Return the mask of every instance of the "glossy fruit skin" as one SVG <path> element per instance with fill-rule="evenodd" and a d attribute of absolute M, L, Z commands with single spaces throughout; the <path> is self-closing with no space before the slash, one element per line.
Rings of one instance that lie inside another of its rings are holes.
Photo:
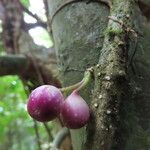
<path fill-rule="evenodd" d="M 68 95 L 68 98 L 63 102 L 61 110 L 61 116 L 64 123 L 66 127 L 70 128 L 71 129 L 77 129 L 82 127 L 86 124 L 87 124 L 88 121 L 90 117 L 90 112 L 89 108 L 87 104 L 82 97 L 78 95 L 77 91 L 73 91 L 69 97 Z"/>
<path fill-rule="evenodd" d="M 59 115 L 62 103 L 64 100 L 64 98 L 62 94 L 59 89 L 54 86 L 48 85 L 43 85 L 33 90 L 29 97 L 27 105 L 27 110 L 30 116 L 36 120 L 41 122 L 45 122 L 50 121 L 57 117 Z"/>

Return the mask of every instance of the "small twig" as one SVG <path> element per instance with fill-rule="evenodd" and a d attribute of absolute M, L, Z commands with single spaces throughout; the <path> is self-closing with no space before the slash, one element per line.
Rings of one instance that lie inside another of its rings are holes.
<path fill-rule="evenodd" d="M 50 143 L 53 139 L 53 136 L 51 134 L 51 130 L 49 128 L 47 123 L 43 123 L 44 126 L 46 130 L 49 137 L 49 141 Z"/>
<path fill-rule="evenodd" d="M 33 118 L 34 127 L 37 140 L 37 145 L 38 143 L 39 150 L 42 150 L 41 146 L 40 137 L 38 129 L 37 123 Z"/>
<path fill-rule="evenodd" d="M 29 15 L 36 19 L 38 23 L 39 22 L 43 22 L 39 16 L 35 14 L 34 14 L 30 11 L 19 1 L 19 3 L 21 7 L 23 10 L 24 11 Z"/>
<path fill-rule="evenodd" d="M 108 16 L 108 18 L 115 22 L 116 22 L 121 25 L 123 29 L 127 32 L 129 32 L 133 33 L 133 35 L 137 38 L 139 33 L 138 33 L 134 30 L 131 28 L 130 28 L 127 26 L 121 21 L 111 16 Z"/>
<path fill-rule="evenodd" d="M 69 129 L 65 127 L 61 129 L 56 135 L 53 141 L 51 150 L 59 150 L 59 148 L 64 139 L 69 135 Z"/>
<path fill-rule="evenodd" d="M 31 29 L 39 26 L 45 28 L 43 29 L 47 29 L 47 24 L 45 22 L 41 22 L 31 23 L 25 23 L 24 21 L 23 25 L 23 29 L 28 30 L 30 30 Z"/>

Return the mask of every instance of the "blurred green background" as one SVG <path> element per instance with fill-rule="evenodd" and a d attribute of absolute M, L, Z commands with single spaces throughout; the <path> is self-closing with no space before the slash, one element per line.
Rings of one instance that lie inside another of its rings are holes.
<path fill-rule="evenodd" d="M 34 121 L 32 119 L 28 114 L 26 110 L 26 106 L 27 98 L 26 92 L 29 92 L 25 88 L 18 76 L 4 76 L 0 77 L 0 150 L 34 150 L 38 149 L 37 138 Z M 32 28 L 29 32 L 33 39 L 35 43 L 42 46 L 47 47 L 47 48 L 52 46 L 52 43 L 49 36 L 47 31 L 41 27 Z M 43 0 L 37 0 L 35 4 L 35 0 L 20 0 L 24 5 L 26 7 L 32 11 L 34 13 L 38 13 L 43 20 L 45 20 L 45 12 L 43 4 Z M 40 138 L 39 137 L 41 145 L 44 150 L 48 148 L 49 146 L 49 138 L 47 134 L 46 130 L 43 124 L 38 122 L 36 125 L 37 125 L 38 130 Z M 29 15 L 25 13 L 24 18 L 25 22 L 33 23 L 35 22 L 34 18 L 30 17 Z M 2 39 L 0 39 L 0 55 L 4 55 L 5 53 L 2 46 Z M 50 122 L 48 125 L 50 130 L 51 130 L 52 126 Z M 1 21 L 0 23 L 0 32 L 2 32 Z"/>
<path fill-rule="evenodd" d="M 0 128 L 0 149 L 3 150 L 11 149 L 12 150 L 35 150 L 37 146 L 36 140 L 36 136 L 34 127 L 34 123 L 32 119 L 29 116 L 26 111 L 26 105 L 27 97 L 23 86 L 20 80 L 17 76 L 6 76 L 4 77 L 0 77 Z M 44 148 L 44 144 L 46 148 L 46 144 L 45 141 L 48 141 L 48 137 L 42 124 L 38 122 L 38 127 L 40 135 L 40 139 L 42 139 Z"/>

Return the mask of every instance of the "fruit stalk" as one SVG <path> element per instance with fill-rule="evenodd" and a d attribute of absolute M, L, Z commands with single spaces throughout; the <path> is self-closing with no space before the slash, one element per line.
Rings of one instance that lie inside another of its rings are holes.
<path fill-rule="evenodd" d="M 66 92 L 67 93 L 76 89 L 76 91 L 80 91 L 82 89 L 88 84 L 91 79 L 92 74 L 91 76 L 93 70 L 91 69 L 92 68 L 88 69 L 85 71 L 83 79 L 79 82 L 73 85 L 63 88 L 60 89 L 61 92 L 64 93 Z"/>

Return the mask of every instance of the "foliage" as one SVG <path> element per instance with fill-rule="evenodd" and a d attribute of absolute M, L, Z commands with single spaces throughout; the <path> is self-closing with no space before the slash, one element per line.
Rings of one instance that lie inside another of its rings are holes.
<path fill-rule="evenodd" d="M 0 142 L 0 149 L 5 150 L 9 149 L 14 150 L 33 150 L 38 149 L 36 133 L 35 135 L 34 123 L 33 120 L 29 116 L 26 111 L 26 105 L 27 97 L 25 89 L 21 81 L 18 76 L 3 76 L 5 77 L 0 77 L 0 84 L 1 82 L 0 91 Z M 31 36 L 33 37 L 34 41 L 38 43 L 39 45 L 43 45 L 49 48 L 52 44 L 48 36 L 48 34 L 45 30 L 40 28 L 41 27 L 38 27 L 31 30 Z M 40 136 L 41 145 L 44 146 L 49 145 L 48 136 L 42 123 L 38 123 L 37 125 Z M 0 55 L 1 55 L 5 54 L 4 47 L 3 48 L 2 30 L 1 21 L 0 23 Z M 30 5 L 30 1 L 28 0 L 20 0 L 21 3 L 27 8 L 31 7 Z"/>
<path fill-rule="evenodd" d="M 37 147 L 35 133 L 33 126 L 33 122 L 31 118 L 27 115 L 26 108 L 26 101 L 27 99 L 24 88 L 21 82 L 17 76 L 6 76 L 0 78 L 0 84 L 1 82 L 0 91 L 0 142 L 1 140 L 0 145 L 1 149 L 22 150 L 33 150 Z M 38 124 L 41 139 L 43 139 L 46 141 L 47 136 L 46 133 L 43 128 L 42 124 Z"/>
<path fill-rule="evenodd" d="M 24 6 L 29 7 L 30 3 L 29 4 L 29 0 L 20 0 L 20 1 Z"/>

